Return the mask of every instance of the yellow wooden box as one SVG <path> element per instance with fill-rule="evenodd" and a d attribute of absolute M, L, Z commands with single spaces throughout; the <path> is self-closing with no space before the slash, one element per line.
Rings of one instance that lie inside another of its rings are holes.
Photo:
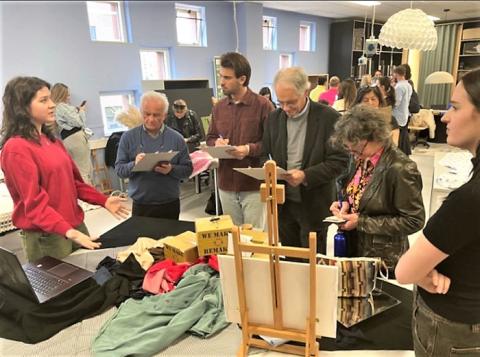
<path fill-rule="evenodd" d="M 166 238 L 163 240 L 164 246 L 164 252 L 165 258 L 170 259 L 178 263 L 184 262 L 188 262 L 193 263 L 198 259 L 197 238 L 195 232 L 187 231 L 179 235 L 172 237 Z"/>
<path fill-rule="evenodd" d="M 228 215 L 222 215 L 222 216 L 199 218 L 195 220 L 195 225 L 198 249 L 199 256 L 221 254 L 226 254 L 228 249 L 228 233 L 232 232 L 233 223 L 231 217 Z"/>

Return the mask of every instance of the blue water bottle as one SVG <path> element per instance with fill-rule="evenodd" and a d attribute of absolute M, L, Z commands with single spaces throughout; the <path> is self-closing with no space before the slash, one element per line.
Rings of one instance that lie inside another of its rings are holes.
<path fill-rule="evenodd" d="M 347 255 L 347 246 L 346 237 L 343 231 L 339 230 L 338 230 L 334 237 L 334 256 L 339 257 L 346 257 Z"/>

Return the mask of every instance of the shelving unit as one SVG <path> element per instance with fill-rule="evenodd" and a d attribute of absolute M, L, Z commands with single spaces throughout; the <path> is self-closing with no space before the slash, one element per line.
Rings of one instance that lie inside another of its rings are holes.
<path fill-rule="evenodd" d="M 472 70 L 480 67 L 480 21 L 471 21 L 469 22 L 464 22 L 458 25 L 459 29 L 457 37 L 456 51 L 454 67 L 455 68 L 454 75 L 455 81 L 458 82 L 464 74 Z"/>
<path fill-rule="evenodd" d="M 369 59 L 367 65 L 359 66 L 358 59 L 362 56 L 365 44 L 365 40 L 371 37 L 371 21 L 367 21 L 365 25 L 364 20 L 349 19 L 332 23 L 330 30 L 330 42 L 329 75 L 336 75 L 342 79 L 350 77 L 358 79 L 364 74 L 369 73 L 373 75 L 376 70 L 380 69 L 384 75 L 391 75 L 394 67 L 402 63 L 403 50 L 399 49 L 378 45 L 376 55 Z M 384 24 L 375 22 L 373 31 L 376 39 L 378 39 L 382 25 Z"/>

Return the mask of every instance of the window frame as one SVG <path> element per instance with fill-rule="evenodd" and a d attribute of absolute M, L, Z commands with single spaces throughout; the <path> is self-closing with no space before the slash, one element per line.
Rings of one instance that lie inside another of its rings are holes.
<path fill-rule="evenodd" d="M 123 1 L 86 1 L 85 4 L 87 11 L 87 15 L 89 30 L 90 39 L 92 42 L 111 43 L 128 43 L 126 22 L 125 10 Z M 120 40 L 102 40 L 92 39 L 90 18 L 90 14 L 88 10 L 88 3 L 116 3 L 118 7 L 118 20 L 120 24 L 119 28 L 120 36 Z"/>
<path fill-rule="evenodd" d="M 199 6 L 181 3 L 175 3 L 175 22 L 176 38 L 176 42 L 177 46 L 184 47 L 207 47 L 207 29 L 206 10 L 204 6 Z M 197 43 L 180 43 L 178 35 L 177 22 L 178 18 L 178 14 L 177 12 L 179 9 L 184 10 L 194 11 L 199 13 L 201 17 L 200 18 L 201 23 L 200 24 L 199 38 Z"/>
<path fill-rule="evenodd" d="M 293 55 L 292 53 L 288 53 L 284 52 L 279 54 L 279 69 L 287 68 L 290 67 L 294 66 L 294 60 Z M 286 67 L 282 67 L 282 56 L 288 56 L 290 64 L 290 65 Z"/>
<path fill-rule="evenodd" d="M 262 46 L 263 50 L 267 50 L 267 51 L 271 50 L 273 51 L 277 50 L 277 34 L 278 30 L 277 23 L 277 17 L 264 15 L 262 17 Z M 270 41 L 271 41 L 270 46 L 271 47 L 267 47 L 265 46 L 264 37 L 264 29 L 268 26 L 264 26 L 265 22 L 265 21 L 270 20 L 272 24 L 271 28 L 272 30 Z"/>
<path fill-rule="evenodd" d="M 304 52 L 315 52 L 316 48 L 315 43 L 316 45 L 316 29 L 315 22 L 307 21 L 301 21 L 299 27 L 299 51 Z M 301 31 L 302 27 L 308 27 L 309 34 L 308 49 L 302 49 L 301 35 Z"/>
<path fill-rule="evenodd" d="M 115 121 L 115 114 L 113 120 L 120 126 L 120 130 L 112 129 L 113 130 L 108 129 L 106 114 L 104 109 L 105 109 L 102 103 L 102 96 L 126 95 L 128 96 L 128 101 L 129 105 L 135 105 L 135 90 L 120 90 L 118 91 L 105 91 L 99 92 L 100 111 L 101 111 L 102 120 L 104 136 L 109 137 L 113 133 L 119 131 L 124 131 L 128 130 L 128 128 L 119 123 Z M 121 110 L 125 110 L 125 108 Z"/>
<path fill-rule="evenodd" d="M 156 48 L 152 49 L 148 48 L 144 48 L 139 50 L 140 61 L 141 67 L 142 76 L 142 80 L 168 80 L 171 79 L 171 71 L 170 62 L 171 64 L 170 57 L 170 52 L 168 48 Z M 163 53 L 164 61 L 166 70 L 165 71 L 165 78 L 145 79 L 143 71 L 142 52 L 150 52 Z"/>

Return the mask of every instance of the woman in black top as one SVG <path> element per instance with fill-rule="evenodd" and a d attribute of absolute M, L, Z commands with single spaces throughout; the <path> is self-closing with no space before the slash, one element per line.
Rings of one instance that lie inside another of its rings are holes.
<path fill-rule="evenodd" d="M 452 106 L 442 119 L 447 125 L 447 144 L 471 151 L 473 167 L 470 180 L 459 188 L 451 192 L 436 213 L 430 218 L 421 236 L 400 260 L 396 268 L 396 278 L 401 283 L 415 283 L 419 289 L 415 301 L 413 320 L 413 332 L 415 352 L 417 356 L 449 356 L 459 354 L 470 356 L 480 354 L 480 220 L 478 214 L 480 203 L 480 69 L 465 74 L 455 89 L 451 100 Z"/>
<path fill-rule="evenodd" d="M 269 99 L 272 104 L 274 108 L 277 108 L 277 106 L 273 100 L 272 99 L 272 95 L 269 87 L 262 87 L 259 92 L 259 95 L 263 96 Z"/>

